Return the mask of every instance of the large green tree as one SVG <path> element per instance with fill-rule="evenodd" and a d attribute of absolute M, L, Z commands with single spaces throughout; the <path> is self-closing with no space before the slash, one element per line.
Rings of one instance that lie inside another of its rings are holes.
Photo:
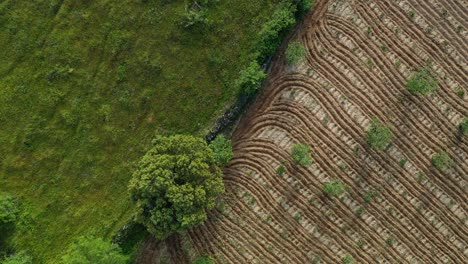
<path fill-rule="evenodd" d="M 202 139 L 184 135 L 176 135 L 168 137 L 159 136 L 153 142 L 153 146 L 142 159 L 130 182 L 129 189 L 132 199 L 137 202 L 138 212 L 137 221 L 145 225 L 150 233 L 159 239 L 164 239 L 175 232 L 187 229 L 203 222 L 207 217 L 206 210 L 214 208 L 215 198 L 224 191 L 224 187 L 221 170 L 216 163 L 213 152 Z"/>
<path fill-rule="evenodd" d="M 62 263 L 67 264 L 122 264 L 127 263 L 128 257 L 121 253 L 121 249 L 116 245 L 109 242 L 105 241 L 100 238 L 88 237 L 80 237 L 76 242 L 72 244 L 66 253 L 62 258 Z"/>

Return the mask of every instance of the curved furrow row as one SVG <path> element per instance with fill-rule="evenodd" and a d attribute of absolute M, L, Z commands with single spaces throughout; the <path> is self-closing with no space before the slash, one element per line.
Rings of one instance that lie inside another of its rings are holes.
<path fill-rule="evenodd" d="M 296 201 L 297 207 L 301 209 L 301 212 L 307 212 L 304 216 L 310 216 L 316 213 L 312 208 L 305 206 L 309 201 L 309 198 L 304 196 L 300 193 L 296 193 L 284 194 L 284 196 L 300 200 L 303 200 L 297 203 Z M 353 210 L 348 210 L 341 204 L 334 209 L 334 211 L 337 215 L 341 215 L 350 219 L 355 218 Z M 260 150 L 258 154 L 268 155 L 279 155 L 283 154 L 280 158 L 285 160 L 289 159 L 287 153 L 277 153 L 282 151 L 276 150 L 274 151 L 269 148 L 264 148 Z M 381 238 L 372 234 L 365 234 L 361 236 L 366 237 L 366 241 L 373 241 L 370 243 L 374 244 L 380 240 L 379 246 L 386 244 Z M 270 175 L 275 172 L 271 167 L 269 171 L 265 171 L 268 165 L 264 164 L 258 168 L 263 171 L 262 175 Z M 364 230 L 365 226 L 360 222 L 354 219 L 353 223 L 358 226 L 358 229 L 352 231 L 357 231 Z M 309 186 L 317 186 L 316 182 L 309 183 L 300 185 L 304 188 L 312 188 Z M 280 186 L 285 182 L 275 182 L 276 186 L 282 187 L 281 190 L 287 189 L 287 186 Z M 255 148 L 250 147 L 246 147 L 245 150 L 249 150 L 249 154 L 255 152 Z M 314 223 L 325 221 L 328 221 L 325 219 L 321 219 L 319 214 L 318 219 L 314 219 Z M 315 187 L 315 193 L 321 193 L 321 189 L 319 187 Z M 307 175 L 306 171 L 301 173 L 300 175 Z M 271 153 L 266 152 L 267 149 L 271 151 Z M 310 176 L 305 178 L 310 179 Z M 391 248 L 390 251 L 394 251 Z M 288 160 L 291 162 L 293 160 Z M 322 183 L 319 185 L 322 186 Z"/>
<path fill-rule="evenodd" d="M 228 173 L 226 176 L 226 182 L 231 182 L 250 190 L 252 195 L 259 207 L 266 211 L 269 210 L 272 221 L 284 226 L 283 232 L 290 230 L 295 230 L 298 234 L 293 238 L 303 245 L 314 245 L 317 241 L 303 230 L 301 226 L 289 215 L 285 215 L 282 207 L 276 206 L 271 202 L 278 200 L 278 198 L 261 188 L 247 176 L 237 170 L 234 175 Z M 321 249 L 323 254 L 328 258 L 333 259 L 333 255 L 327 253 L 327 248 L 322 246 Z M 292 250 L 295 246 L 290 240 L 287 240 L 280 243 L 283 244 L 289 245 Z M 267 228 L 269 237 L 278 237 L 278 233 L 274 232 Z M 291 250 L 290 254 L 304 254 L 304 252 L 295 252 Z M 261 227 L 257 226 L 253 229 L 257 230 Z M 241 167 L 246 167 L 246 165 L 242 163 Z M 258 216 L 252 220 L 259 220 Z M 233 163 L 234 168 L 237 167 Z"/>
<path fill-rule="evenodd" d="M 315 68 L 319 68 L 325 72 L 322 74 L 323 78 L 328 77 L 327 79 L 334 82 L 333 83 L 335 86 L 340 88 L 340 90 L 346 90 L 344 91 L 351 89 L 348 87 L 355 87 L 345 78 L 339 79 L 339 76 L 334 73 L 340 70 L 335 68 L 334 64 L 330 63 L 326 60 L 321 60 L 321 64 L 325 64 L 327 68 L 321 68 L 319 64 Z M 373 107 L 372 103 L 367 101 L 364 94 L 360 94 L 355 88 L 354 90 L 354 94 L 352 94 L 352 91 L 348 92 L 350 99 L 351 97 L 351 93 L 353 98 L 359 98 L 360 101 L 359 104 L 361 108 L 366 107 L 366 112 L 374 112 L 384 108 L 381 106 L 377 108 Z M 380 114 L 383 120 L 387 120 L 387 115 Z M 459 186 L 453 186 L 453 188 L 459 188 Z M 330 69 L 334 69 L 331 71 L 330 73 Z"/>
<path fill-rule="evenodd" d="M 404 52 L 404 48 L 408 49 L 412 48 L 400 42 L 402 41 L 394 37 L 394 34 L 392 34 L 382 21 L 379 21 L 380 18 L 376 16 L 372 16 L 372 12 L 369 12 L 366 7 L 356 6 L 356 8 L 363 11 L 359 13 L 368 15 L 361 18 L 368 23 L 373 23 L 374 27 L 372 28 L 378 28 L 385 38 L 385 43 L 390 44 L 391 51 L 398 55 L 398 58 L 401 58 L 400 62 L 405 62 L 410 65 L 410 68 L 416 68 L 427 63 L 426 61 L 415 54 L 411 52 Z M 456 96 L 454 91 L 444 82 L 446 81 L 442 79 L 440 83 L 441 91 L 442 99 L 446 100 L 449 99 L 452 106 L 457 107 L 457 111 L 466 111 L 466 105 L 460 102 L 460 98 Z M 338 23 L 340 27 L 348 27 L 342 32 L 349 35 L 349 31 L 353 29 L 346 25 L 340 18 L 336 18 L 328 20 Z M 447 72 L 443 72 L 438 74 L 441 76 L 447 76 Z M 386 62 L 389 59 L 384 56 L 382 61 Z M 402 78 L 401 74 L 394 74 L 394 76 Z M 458 85 L 459 86 L 463 86 L 466 82 Z M 392 69 L 396 67 L 392 65 L 390 66 Z M 352 36 L 356 36 L 356 31 Z M 434 64 L 431 68 L 436 68 Z M 437 67 L 444 70 L 446 68 Z M 402 80 L 403 84 L 406 80 L 406 79 Z"/>
<path fill-rule="evenodd" d="M 406 13 L 401 12 L 401 9 L 390 4 L 385 1 L 373 1 L 374 4 L 379 7 L 380 10 L 386 10 L 386 14 L 391 17 L 394 22 L 398 24 L 405 34 L 409 36 L 412 39 L 416 41 L 414 44 L 418 46 L 419 50 L 423 50 L 433 59 L 435 59 L 443 64 L 444 69 L 449 72 L 453 72 L 453 77 L 457 77 L 458 81 L 462 83 L 466 82 L 465 73 L 462 67 L 453 64 L 456 63 L 450 60 L 445 60 L 441 54 L 445 54 L 443 50 L 433 43 L 426 41 L 425 33 L 416 27 L 411 27 L 407 26 L 413 23 Z"/>
<path fill-rule="evenodd" d="M 396 108 L 396 113 L 400 113 L 402 109 L 397 107 L 398 97 L 393 93 L 387 90 L 385 86 L 379 85 L 379 78 L 368 72 L 363 71 L 362 74 L 356 74 L 355 76 L 358 82 L 364 85 L 366 84 L 365 80 L 371 79 L 367 83 L 367 87 L 371 87 L 371 85 L 376 85 L 379 89 L 374 90 L 374 94 L 378 95 L 378 96 L 382 101 L 386 98 L 390 99 L 391 98 L 394 100 L 395 104 L 390 105 Z M 352 55 L 346 56 L 346 50 L 340 49 L 339 45 L 335 45 L 336 52 L 332 54 L 341 61 L 340 62 L 346 65 L 347 68 L 355 69 L 361 65 L 358 61 L 359 60 Z M 394 84 L 393 86 L 398 92 L 398 87 L 404 86 L 404 80 L 400 79 L 400 83 L 392 83 L 395 79 L 398 79 L 398 74 L 394 74 L 395 71 L 393 66 L 385 67 L 385 59 L 379 59 L 374 60 L 382 67 L 378 67 L 381 69 L 389 68 L 391 70 L 388 72 L 382 72 L 381 76 L 389 76 L 389 82 Z M 442 128 L 452 128 L 450 132 L 456 134 L 457 129 L 456 129 L 455 125 L 448 122 L 444 124 L 440 124 Z M 436 112 L 431 116 L 427 118 L 438 120 L 435 116 L 443 114 Z M 427 110 L 426 114 L 430 114 L 433 107 L 428 106 L 423 110 Z M 351 64 L 353 60 L 354 58 L 355 64 Z M 404 116 L 400 114 L 400 117 L 403 118 Z M 345 64 L 344 59 L 348 62 Z M 374 56 L 372 57 L 376 58 L 379 56 Z M 422 103 L 426 102 L 424 99 Z M 417 126 L 420 123 L 416 123 Z M 352 81 L 351 79 L 348 81 Z"/>
<path fill-rule="evenodd" d="M 283 111 L 284 111 L 284 110 L 283 109 Z M 277 121 L 276 120 L 276 122 L 277 122 Z"/>
<path fill-rule="evenodd" d="M 340 109 L 338 108 L 340 107 L 336 102 L 335 104 L 331 104 L 326 106 L 322 106 L 324 110 L 325 109 L 329 109 L 329 111 L 333 111 L 335 109 Z M 295 77 L 294 81 L 291 81 L 291 84 L 288 84 L 284 86 L 290 85 L 294 82 L 297 84 L 300 77 Z M 464 196 L 463 194 L 465 193 L 461 192 L 458 195 L 459 198 L 460 196 L 459 200 L 463 201 Z M 314 87 L 310 89 L 311 93 L 318 91 L 318 87 Z M 363 138 L 363 134 L 362 134 L 358 137 L 359 134 L 355 134 L 354 138 L 357 139 L 362 138 Z M 344 119 L 344 125 L 348 125 L 345 123 L 347 123 L 349 119 L 347 118 L 342 117 L 343 121 Z M 317 97 L 315 98 L 319 98 L 323 96 L 322 94 L 319 94 L 315 96 Z M 341 113 L 337 113 L 336 110 L 335 111 L 335 113 L 341 115 Z M 306 83 L 304 86 L 308 86 Z M 363 145 L 364 145 L 364 143 L 360 144 Z M 453 191 L 453 189 L 449 190 L 452 191 Z M 430 161 L 426 161 L 429 162 L 430 164 Z M 452 196 L 453 198 L 453 195 L 449 195 Z M 362 143 L 362 139 L 361 140 Z"/>
<path fill-rule="evenodd" d="M 413 10 L 417 10 L 417 15 L 422 21 L 419 21 L 418 25 L 425 29 L 429 29 L 437 31 L 441 35 L 447 40 L 451 40 L 451 44 L 457 49 L 455 50 L 463 51 L 466 49 L 465 42 L 455 37 L 449 37 L 452 36 L 457 36 L 458 34 L 454 29 L 444 24 L 439 24 L 436 19 L 438 15 L 435 11 L 436 9 L 431 6 L 427 7 L 427 2 L 419 3 L 414 1 L 410 1 L 400 0 L 398 4 L 410 7 Z M 438 24 L 442 29 L 437 28 L 433 28 Z M 426 25 L 421 25 L 421 22 L 424 24 Z"/>

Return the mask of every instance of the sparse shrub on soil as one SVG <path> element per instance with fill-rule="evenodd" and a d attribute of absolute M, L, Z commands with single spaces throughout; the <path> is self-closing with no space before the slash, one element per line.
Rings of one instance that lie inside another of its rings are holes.
<path fill-rule="evenodd" d="M 210 257 L 206 256 L 200 256 L 202 257 L 198 257 L 194 260 L 193 264 L 214 264 L 213 260 Z"/>
<path fill-rule="evenodd" d="M 463 98 L 465 94 L 465 90 L 461 88 L 457 88 L 459 89 L 455 90 L 455 94 L 456 93 L 458 97 Z"/>
<path fill-rule="evenodd" d="M 137 221 L 146 226 L 149 232 L 159 239 L 164 239 L 174 232 L 181 231 L 199 224 L 205 221 L 207 217 L 206 210 L 212 209 L 215 205 L 215 200 L 218 195 L 224 192 L 224 187 L 221 171 L 216 162 L 213 153 L 204 140 L 192 136 L 177 135 L 168 137 L 158 136 L 153 142 L 153 146 L 144 156 L 140 162 L 138 168 L 134 173 L 129 185 L 129 189 L 132 199 L 137 202 Z"/>
<path fill-rule="evenodd" d="M 13 255 L 11 255 L 7 257 L 2 261 L 0 261 L 3 264 L 33 264 L 33 262 L 32 257 L 28 255 L 24 252 L 20 252 Z"/>
<path fill-rule="evenodd" d="M 454 164 L 454 162 L 448 153 L 444 152 L 440 152 L 432 156 L 432 162 L 436 168 L 445 171 L 451 168 Z"/>
<path fill-rule="evenodd" d="M 294 41 L 290 43 L 289 44 L 285 52 L 286 59 L 289 65 L 296 65 L 304 60 L 304 59 L 306 55 L 306 49 L 302 43 L 298 41 Z"/>
<path fill-rule="evenodd" d="M 343 182 L 341 180 L 337 179 L 332 179 L 332 180 L 324 184 L 323 191 L 328 195 L 337 197 L 341 195 L 345 192 L 345 186 Z"/>
<path fill-rule="evenodd" d="M 468 117 L 465 117 L 459 125 L 459 129 L 461 133 L 465 136 L 468 136 Z"/>
<path fill-rule="evenodd" d="M 217 163 L 221 166 L 223 166 L 227 165 L 232 158 L 233 157 L 232 144 L 231 140 L 226 138 L 224 135 L 218 135 L 209 145 L 209 147 L 213 150 L 214 154 L 214 158 Z"/>
<path fill-rule="evenodd" d="M 76 242 L 71 245 L 66 253 L 62 258 L 62 263 L 67 264 L 92 264 L 96 263 L 105 264 L 124 264 L 128 262 L 128 257 L 122 254 L 120 247 L 116 245 L 106 241 L 100 238 L 88 237 L 80 237 Z"/>
<path fill-rule="evenodd" d="M 426 95 L 431 93 L 435 91 L 438 87 L 438 81 L 432 74 L 430 68 L 426 67 L 421 71 L 413 73 L 409 78 L 406 85 L 409 92 L 413 94 L 419 94 Z"/>
<path fill-rule="evenodd" d="M 384 149 L 390 142 L 392 138 L 392 133 L 390 127 L 390 126 L 382 124 L 378 119 L 374 118 L 371 123 L 370 129 L 367 132 L 367 138 L 366 140 L 369 145 L 373 148 L 380 149 Z"/>
<path fill-rule="evenodd" d="M 348 254 L 344 256 L 343 259 L 343 264 L 351 264 L 355 263 L 354 258 L 349 254 Z"/>
<path fill-rule="evenodd" d="M 310 146 L 309 146 L 305 144 L 294 144 L 292 150 L 292 156 L 295 162 L 300 165 L 305 166 L 309 166 L 312 162 Z"/>
<path fill-rule="evenodd" d="M 280 165 L 276 170 L 276 173 L 281 176 L 285 173 L 285 169 L 284 165 Z"/>
<path fill-rule="evenodd" d="M 256 92 L 260 86 L 262 82 L 266 77 L 266 75 L 256 60 L 255 60 L 250 63 L 248 67 L 240 72 L 240 75 L 238 80 L 237 81 L 238 86 L 242 87 L 242 91 L 248 94 L 252 94 Z"/>
<path fill-rule="evenodd" d="M 377 195 L 376 193 L 372 191 L 369 191 L 365 193 L 363 198 L 365 203 L 365 204 L 369 204 L 375 199 Z"/>

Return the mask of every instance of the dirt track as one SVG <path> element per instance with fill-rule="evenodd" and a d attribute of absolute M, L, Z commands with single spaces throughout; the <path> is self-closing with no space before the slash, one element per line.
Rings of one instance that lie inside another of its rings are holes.
<path fill-rule="evenodd" d="M 308 48 L 307 61 L 297 67 L 287 66 L 281 55 L 275 62 L 265 89 L 243 119 L 233 135 L 235 157 L 225 172 L 226 193 L 224 210 L 215 210 L 207 223 L 165 243 L 148 242 L 139 259 L 140 263 L 160 263 L 162 255 L 173 257 L 173 263 L 185 263 L 184 252 L 193 251 L 211 256 L 218 263 L 310 263 L 319 259 L 324 263 L 340 263 L 344 255 L 349 254 L 360 263 L 468 263 L 467 189 L 468 153 L 467 139 L 460 135 L 456 125 L 468 114 L 467 94 L 461 99 L 454 91 L 467 88 L 467 50 L 468 2 L 461 0 L 367 0 L 332 0 L 319 2 L 315 10 L 299 27 L 294 37 L 302 41 Z M 412 95 L 406 91 L 405 83 L 412 71 L 419 70 L 428 65 L 435 71 L 440 83 L 438 91 L 426 97 Z M 392 145 L 382 152 L 367 148 L 364 135 L 373 116 L 391 125 L 394 137 Z M 289 153 L 293 143 L 305 143 L 311 145 L 314 164 L 308 167 L 296 166 Z M 323 184 L 333 178 L 339 178 L 347 185 L 347 193 L 340 198 L 328 198 L 322 192 Z M 431 163 L 431 155 L 443 150 L 451 155 L 457 165 L 446 173 L 436 169 Z M 378 197 L 367 205 L 362 198 L 372 190 Z M 286 173 L 281 176 L 276 173 L 276 168 L 286 160 Z"/>

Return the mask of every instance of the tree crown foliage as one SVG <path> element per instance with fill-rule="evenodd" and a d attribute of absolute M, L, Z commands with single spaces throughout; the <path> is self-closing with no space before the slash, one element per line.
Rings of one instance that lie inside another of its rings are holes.
<path fill-rule="evenodd" d="M 0 227 L 15 223 L 18 217 L 20 211 L 18 203 L 16 199 L 12 196 L 8 194 L 4 193 L 0 193 Z"/>
<path fill-rule="evenodd" d="M 343 182 L 341 180 L 337 179 L 332 179 L 332 180 L 326 183 L 325 184 L 323 190 L 325 193 L 331 196 L 338 196 L 342 195 L 345 191 L 345 186 Z"/>
<path fill-rule="evenodd" d="M 432 156 L 432 162 L 436 168 L 437 167 L 439 169 L 444 171 L 449 169 L 450 168 L 454 165 L 454 162 L 450 156 L 447 152 L 440 152 Z"/>
<path fill-rule="evenodd" d="M 290 43 L 289 44 L 285 52 L 286 59 L 289 65 L 295 65 L 303 61 L 306 55 L 306 49 L 302 43 L 298 41 L 294 41 Z"/>
<path fill-rule="evenodd" d="M 174 232 L 181 231 L 201 223 L 207 219 L 206 210 L 214 207 L 216 197 L 225 191 L 221 171 L 217 165 L 212 151 L 203 140 L 192 136 L 176 135 L 168 137 L 159 136 L 153 142 L 153 146 L 144 156 L 140 162 L 138 168 L 134 173 L 129 185 L 129 189 L 132 199 L 136 201 L 138 210 L 137 221 L 145 225 L 150 233 L 159 239 L 164 239 Z"/>
<path fill-rule="evenodd" d="M 430 68 L 426 67 L 421 71 L 413 73 L 407 81 L 407 90 L 413 94 L 421 94 L 425 95 L 429 94 L 433 92 L 437 89 L 438 85 L 438 81 L 431 73 L 431 72 Z"/>
<path fill-rule="evenodd" d="M 250 63 L 248 67 L 241 71 L 240 74 L 239 78 L 237 81 L 237 85 L 239 85 L 245 93 L 250 94 L 252 94 L 256 92 L 260 86 L 262 82 L 266 77 L 266 75 L 256 60 L 255 60 Z"/>
<path fill-rule="evenodd" d="M 232 144 L 231 140 L 227 139 L 224 135 L 218 135 L 209 145 L 213 152 L 215 161 L 220 165 L 223 166 L 227 165 L 232 158 L 233 157 Z"/>
<path fill-rule="evenodd" d="M 193 264 L 212 264 L 214 263 L 212 259 L 210 257 L 204 256 L 202 257 L 198 257 L 194 260 Z"/>
<path fill-rule="evenodd" d="M 390 142 L 392 138 L 392 134 L 390 126 L 382 124 L 380 121 L 374 118 L 371 123 L 370 129 L 367 132 L 367 143 L 373 148 L 380 149 L 384 149 Z"/>
<path fill-rule="evenodd" d="M 299 164 L 299 165 L 306 166 L 310 165 L 312 162 L 310 146 L 309 146 L 305 144 L 294 144 L 292 150 L 292 156 L 295 162 Z"/>
<path fill-rule="evenodd" d="M 122 255 L 121 249 L 116 245 L 109 242 L 105 241 L 100 238 L 88 237 L 80 237 L 76 242 L 71 245 L 66 253 L 62 258 L 62 263 L 67 264 L 97 264 L 95 263 L 104 264 L 122 264 L 127 263 L 128 259 L 123 253 Z"/>

